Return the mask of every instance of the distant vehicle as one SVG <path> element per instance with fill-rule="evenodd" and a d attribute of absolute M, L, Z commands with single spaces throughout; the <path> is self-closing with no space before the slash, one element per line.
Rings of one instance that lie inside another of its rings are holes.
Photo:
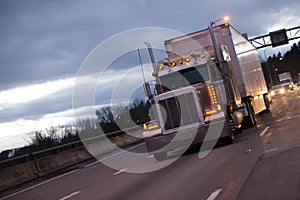
<path fill-rule="evenodd" d="M 281 85 L 286 89 L 294 90 L 292 89 L 294 88 L 292 78 L 290 72 L 283 72 L 285 73 L 278 74 L 278 77 Z"/>
<path fill-rule="evenodd" d="M 275 85 L 277 86 L 273 86 L 270 90 L 269 92 L 272 99 L 273 98 L 280 96 L 285 96 L 286 94 L 286 90 L 284 86 L 280 85 Z"/>

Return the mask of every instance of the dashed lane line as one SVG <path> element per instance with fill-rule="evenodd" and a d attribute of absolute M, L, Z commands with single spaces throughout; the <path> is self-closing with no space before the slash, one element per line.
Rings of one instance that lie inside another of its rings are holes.
<path fill-rule="evenodd" d="M 117 175 L 122 173 L 126 171 L 127 170 L 129 169 L 126 168 L 124 169 L 122 169 L 114 173 L 113 175 Z"/>
<path fill-rule="evenodd" d="M 59 199 L 60 200 L 65 200 L 70 198 L 80 193 L 80 191 L 76 191 L 76 192 L 70 194 L 64 197 Z"/>
<path fill-rule="evenodd" d="M 19 191 L 4 197 L 0 198 L 0 200 L 4 200 L 17 195 L 30 190 L 36 188 L 45 184 L 51 182 L 55 180 L 63 177 L 73 173 L 79 170 L 80 169 L 77 169 L 66 173 L 50 179 L 35 185 L 25 189 Z"/>
<path fill-rule="evenodd" d="M 268 126 L 263 130 L 264 131 L 260 133 L 260 135 L 261 137 L 265 135 L 265 133 L 269 130 L 269 126 Z"/>
<path fill-rule="evenodd" d="M 17 195 L 22 193 L 33 189 L 58 179 L 73 173 L 79 170 L 80 169 L 77 169 L 55 177 L 40 183 L 30 187 L 24 189 L 9 195 L 5 196 L 1 198 L 0 199 L 0 200 L 4 200 Z M 121 151 L 106 157 L 100 160 L 89 164 L 84 166 L 84 168 L 89 167 L 98 163 L 102 161 L 103 160 L 105 160 L 117 155 L 118 155 L 126 151 L 127 150 L 122 150 L 124 151 Z M 134 149 L 135 148 L 144 144 L 143 142 L 132 147 L 127 149 L 128 150 Z"/>
<path fill-rule="evenodd" d="M 221 188 L 218 189 L 211 194 L 207 199 L 208 200 L 212 200 L 216 199 L 216 198 L 223 189 Z"/>

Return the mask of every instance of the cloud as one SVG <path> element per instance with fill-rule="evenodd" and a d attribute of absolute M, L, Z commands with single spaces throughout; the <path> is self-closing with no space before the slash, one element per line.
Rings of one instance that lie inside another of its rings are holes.
<path fill-rule="evenodd" d="M 0 105 L 2 108 L 6 106 L 11 106 L 11 104 L 25 103 L 36 100 L 60 91 L 68 88 L 72 88 L 74 84 L 75 80 L 75 78 L 69 78 L 67 79 L 62 79 L 54 81 L 50 81 L 43 83 L 26 86 L 22 86 L 15 88 L 3 91 L 0 92 Z"/>
<path fill-rule="evenodd" d="M 18 135 L 31 132 L 33 131 L 37 131 L 44 130 L 52 126 L 65 125 L 69 124 L 73 122 L 73 114 L 72 110 L 66 110 L 68 111 L 63 111 L 61 112 L 43 115 L 39 116 L 39 118 L 35 119 L 19 119 L 14 121 L 2 123 L 0 123 L 1 137 L 6 137 L 10 136 L 11 137 L 15 135 Z"/>
<path fill-rule="evenodd" d="M 6 90 L 0 92 L 0 122 L 7 122 L 14 121 L 20 119 L 29 119 L 33 120 L 38 118 L 46 113 L 52 113 L 71 108 L 72 98 L 72 90 L 75 83 L 75 77 L 69 78 L 49 81 L 42 83 L 24 86 L 19 87 Z"/>
<path fill-rule="evenodd" d="M 0 6 L 1 15 L 0 22 L 2 26 L 0 37 L 1 48 L 0 53 L 0 90 L 23 84 L 31 84 L 35 81 L 44 81 L 66 76 L 74 76 L 85 56 L 100 42 L 114 34 L 133 28 L 151 26 L 158 26 L 168 28 L 187 33 L 206 28 L 209 21 L 219 18 L 226 14 L 232 17 L 230 21 L 242 33 L 247 32 L 249 36 L 256 36 L 267 33 L 275 24 L 283 26 L 292 26 L 298 23 L 297 13 L 299 9 L 299 2 L 295 0 L 264 2 L 258 0 L 243 2 L 235 0 L 223 2 L 215 0 L 204 3 L 196 0 L 180 1 L 134 1 L 130 3 L 123 1 L 108 1 L 104 3 L 97 1 L 80 2 L 68 1 L 51 1 L 43 4 L 38 1 L 29 0 L 25 2 L 1 1 Z"/>

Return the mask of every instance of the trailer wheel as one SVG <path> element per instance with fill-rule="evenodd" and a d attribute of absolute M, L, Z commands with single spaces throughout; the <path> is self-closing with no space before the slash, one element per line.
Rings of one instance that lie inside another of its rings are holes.
<path fill-rule="evenodd" d="M 167 152 L 159 152 L 161 153 L 157 153 L 153 154 L 153 155 L 157 162 L 158 161 L 162 161 L 166 159 L 167 157 Z"/>
<path fill-rule="evenodd" d="M 265 112 L 270 112 L 270 103 L 271 103 L 268 98 L 267 95 L 264 95 L 264 100 L 266 108 Z"/>
<path fill-rule="evenodd" d="M 245 101 L 247 112 L 248 112 L 248 116 L 246 117 L 244 117 L 242 124 L 243 129 L 251 128 L 255 126 L 256 126 L 256 119 L 253 107 L 251 103 L 252 102 L 247 101 L 246 103 Z"/>

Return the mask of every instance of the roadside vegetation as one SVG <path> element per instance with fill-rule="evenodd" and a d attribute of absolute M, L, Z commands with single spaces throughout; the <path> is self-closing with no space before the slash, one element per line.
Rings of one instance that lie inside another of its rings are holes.
<path fill-rule="evenodd" d="M 277 75 L 278 74 L 285 72 L 290 72 L 293 80 L 294 82 L 299 81 L 298 78 L 298 73 L 300 73 L 300 42 L 298 42 L 298 44 L 294 43 L 288 51 L 283 54 L 280 52 L 277 53 L 277 55 L 273 54 L 274 55 L 267 58 L 263 58 L 262 56 L 261 60 L 267 59 L 266 61 L 262 62 L 262 66 L 264 71 L 265 78 L 267 83 L 271 83 L 273 81 L 274 85 L 280 84 L 279 83 L 279 79 Z M 270 89 L 270 84 L 269 87 Z"/>
<path fill-rule="evenodd" d="M 100 128 L 105 134 L 109 134 L 109 139 L 126 133 L 122 132 L 119 132 L 115 134 L 111 134 L 109 133 L 141 125 L 147 121 L 149 121 L 149 116 L 148 111 L 150 107 L 150 102 L 136 99 L 130 106 L 121 105 L 100 107 L 100 108 L 96 110 L 96 114 L 94 119 L 79 119 L 72 125 L 61 126 L 55 127 L 51 127 L 43 131 L 34 131 L 33 135 L 26 141 L 28 145 L 20 148 L 14 149 L 5 150 L 0 153 L 0 160 L 27 154 L 49 148 L 77 141 L 80 141 L 80 136 L 87 138 L 99 136 Z"/>

